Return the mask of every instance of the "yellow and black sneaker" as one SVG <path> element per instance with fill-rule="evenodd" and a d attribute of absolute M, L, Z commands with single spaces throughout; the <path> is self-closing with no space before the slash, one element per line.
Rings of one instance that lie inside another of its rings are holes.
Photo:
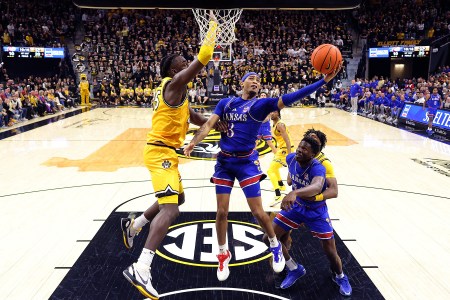
<path fill-rule="evenodd" d="M 140 293 L 146 297 L 154 300 L 159 299 L 159 295 L 152 285 L 152 278 L 150 272 L 150 268 L 142 264 L 134 263 L 122 272 L 124 276 Z"/>
<path fill-rule="evenodd" d="M 141 228 L 137 230 L 133 229 L 134 219 L 128 218 L 122 218 L 121 221 L 121 227 L 123 234 L 123 240 L 126 247 L 128 249 L 132 248 L 133 244 L 133 240 L 136 235 L 141 231 Z"/>

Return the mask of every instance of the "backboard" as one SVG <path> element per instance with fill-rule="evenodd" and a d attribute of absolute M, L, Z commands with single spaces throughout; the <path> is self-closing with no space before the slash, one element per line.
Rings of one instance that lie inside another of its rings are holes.
<path fill-rule="evenodd" d="M 187 0 L 102 0 L 73 0 L 74 4 L 80 7 L 87 8 L 108 8 L 115 9 L 119 8 L 136 9 L 152 9 L 156 8 L 163 9 L 189 9 L 194 8 L 217 9 L 237 8 L 250 9 L 277 9 L 300 10 L 326 10 L 351 9 L 359 6 L 362 0 L 277 0 L 231 0 L 223 1 Z"/>

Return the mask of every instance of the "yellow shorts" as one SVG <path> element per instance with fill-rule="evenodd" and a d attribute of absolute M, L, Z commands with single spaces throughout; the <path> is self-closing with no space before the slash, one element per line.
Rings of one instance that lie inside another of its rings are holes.
<path fill-rule="evenodd" d="M 285 167 L 287 166 L 286 162 L 286 158 L 288 154 L 286 148 L 280 148 L 282 149 L 277 149 L 277 151 L 274 156 L 273 161 L 274 162 L 278 163 Z"/>
<path fill-rule="evenodd" d="M 155 195 L 158 199 L 158 204 L 178 204 L 178 195 L 184 192 L 181 181 L 181 177 L 178 168 L 178 157 L 174 149 L 160 146 L 146 145 L 144 149 L 144 161 L 147 168 L 150 172 Z"/>

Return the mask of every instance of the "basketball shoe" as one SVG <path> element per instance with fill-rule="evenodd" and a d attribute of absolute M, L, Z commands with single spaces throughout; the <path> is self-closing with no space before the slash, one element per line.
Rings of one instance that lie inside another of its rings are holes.
<path fill-rule="evenodd" d="M 274 247 L 270 247 L 270 251 L 272 252 L 272 266 L 275 273 L 279 273 L 284 270 L 285 264 L 285 260 L 282 251 L 282 246 L 280 242 L 278 240 L 278 246 Z"/>
<path fill-rule="evenodd" d="M 140 293 L 146 297 L 154 300 L 159 299 L 159 295 L 152 285 L 152 278 L 150 272 L 150 268 L 142 264 L 134 263 L 122 272 L 124 276 Z"/>
<path fill-rule="evenodd" d="M 232 256 L 229 250 L 228 249 L 226 253 L 219 253 L 217 256 L 219 263 L 219 265 L 217 271 L 217 277 L 219 281 L 225 281 L 228 277 L 230 273 L 228 266 L 229 263 L 232 257 Z"/>
<path fill-rule="evenodd" d="M 123 240 L 126 247 L 128 249 L 132 248 L 133 244 L 133 240 L 136 235 L 141 231 L 141 227 L 137 230 L 133 228 L 134 220 L 135 219 L 127 218 L 122 218 L 121 221 L 121 227 L 123 234 Z"/>
<path fill-rule="evenodd" d="M 344 277 L 342 278 L 337 278 L 333 273 L 332 278 L 332 280 L 340 287 L 339 291 L 341 295 L 348 296 L 350 296 L 352 293 L 352 288 L 349 282 L 348 278 L 344 273 Z"/>
<path fill-rule="evenodd" d="M 292 286 L 295 282 L 306 274 L 306 270 L 305 269 L 302 265 L 298 264 L 296 269 L 293 270 L 289 270 L 286 277 L 283 281 L 280 286 L 281 289 L 286 289 Z"/>

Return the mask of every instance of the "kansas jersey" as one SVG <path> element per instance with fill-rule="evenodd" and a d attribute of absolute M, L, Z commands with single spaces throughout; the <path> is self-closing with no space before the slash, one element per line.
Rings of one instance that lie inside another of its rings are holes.
<path fill-rule="evenodd" d="M 276 142 L 276 147 L 279 149 L 287 148 L 286 142 L 285 141 L 281 134 L 281 132 L 277 129 L 277 125 L 280 124 L 284 124 L 284 122 L 282 122 L 281 120 L 279 121 L 273 125 L 272 134 L 272 135 Z M 286 130 L 286 132 L 290 141 L 292 140 L 289 134 L 289 132 L 287 128 L 287 126 L 285 126 Z M 292 149 L 292 144 L 291 147 Z"/>
<path fill-rule="evenodd" d="M 289 177 L 291 178 L 292 182 L 292 189 L 294 190 L 302 188 L 310 185 L 313 178 L 317 176 L 322 176 L 325 180 L 326 172 L 325 168 L 317 159 L 313 159 L 310 163 L 308 167 L 304 169 L 300 165 L 295 159 L 296 153 L 291 153 L 286 157 L 286 161 L 288 166 Z M 322 201 L 318 202 L 304 200 L 299 197 L 297 197 L 296 201 L 301 204 L 310 206 L 321 205 Z M 323 192 L 326 188 L 326 181 L 324 180 L 323 186 L 321 192 Z"/>
<path fill-rule="evenodd" d="M 440 95 L 438 94 L 431 94 L 429 99 L 427 101 L 428 108 L 435 109 L 439 108 L 440 106 Z"/>
<path fill-rule="evenodd" d="M 233 153 L 243 153 L 250 152 L 254 149 L 257 136 L 261 124 L 269 113 L 278 109 L 278 98 L 263 98 L 259 99 L 255 98 L 250 100 L 244 100 L 240 97 L 236 98 L 226 98 L 221 100 L 217 105 L 213 114 L 219 115 L 220 119 L 228 123 L 228 129 L 226 133 L 221 133 L 220 148 L 225 151 Z"/>
<path fill-rule="evenodd" d="M 153 107 L 154 111 L 152 119 L 152 128 L 147 137 L 147 142 L 150 143 L 161 142 L 170 147 L 178 148 L 183 144 L 189 126 L 188 122 L 189 116 L 189 105 L 187 99 L 187 93 L 185 93 L 184 98 L 179 105 L 173 106 L 167 103 L 164 98 L 163 93 L 166 84 L 170 82 L 171 78 L 166 76 L 155 91 L 155 98 Z"/>

